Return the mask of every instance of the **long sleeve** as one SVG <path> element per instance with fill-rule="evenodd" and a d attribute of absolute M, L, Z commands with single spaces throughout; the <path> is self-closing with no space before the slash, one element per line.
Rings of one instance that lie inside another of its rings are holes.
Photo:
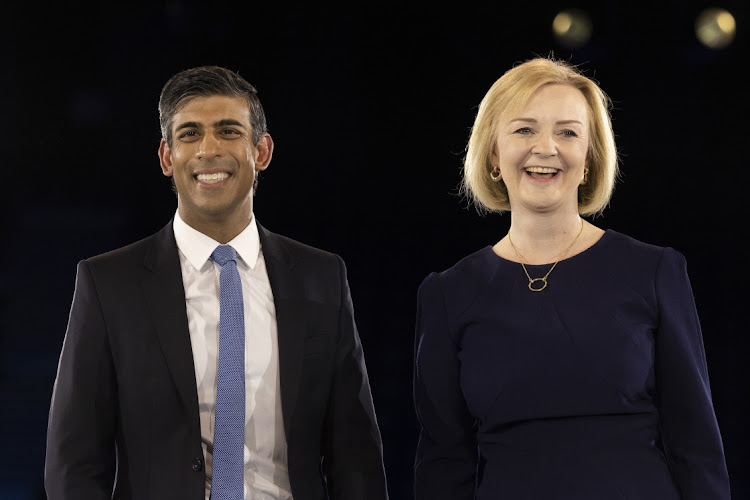
<path fill-rule="evenodd" d="M 323 467 L 326 475 L 329 494 L 332 500 L 388 500 L 380 433 L 378 427 L 367 374 L 364 356 L 354 319 L 353 305 L 343 260 L 338 258 L 341 295 L 338 336 L 334 364 L 333 382 L 326 415 L 323 440 Z"/>
<path fill-rule="evenodd" d="M 49 500 L 90 500 L 111 498 L 115 473 L 116 394 L 115 375 L 104 322 L 94 284 L 86 262 L 82 261 L 78 267 L 75 292 L 53 392 L 49 416 L 45 470 L 45 486 Z"/>
<path fill-rule="evenodd" d="M 713 407 L 700 324 L 684 257 L 673 249 L 666 249 L 659 264 L 656 277 L 656 293 L 659 310 L 655 365 L 657 386 L 657 401 L 661 422 L 663 440 L 668 463 L 684 500 L 724 500 L 730 498 L 729 482 L 720 433 Z"/>
<path fill-rule="evenodd" d="M 450 331 L 450 319 L 446 313 L 445 302 L 437 274 L 433 273 L 426 278 L 419 288 L 416 325 L 414 383 L 414 397 L 417 416 L 421 427 L 415 462 L 415 496 L 417 500 L 468 500 L 474 498 L 478 451 L 475 430 L 475 420 L 469 412 L 459 384 L 460 374 L 459 348 Z"/>

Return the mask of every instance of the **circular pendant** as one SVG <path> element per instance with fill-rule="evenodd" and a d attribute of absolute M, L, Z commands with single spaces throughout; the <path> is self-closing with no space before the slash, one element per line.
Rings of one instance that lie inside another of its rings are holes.
<path fill-rule="evenodd" d="M 543 278 L 535 278 L 530 280 L 528 286 L 530 290 L 535 292 L 539 292 L 543 290 L 547 287 L 547 282 L 546 277 L 541 277 Z M 542 283 L 541 287 L 535 288 L 534 282 L 540 282 Z"/>

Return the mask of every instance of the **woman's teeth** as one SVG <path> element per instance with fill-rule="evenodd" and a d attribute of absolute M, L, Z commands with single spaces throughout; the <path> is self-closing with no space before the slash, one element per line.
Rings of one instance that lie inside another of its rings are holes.
<path fill-rule="evenodd" d="M 558 170 L 554 168 L 546 167 L 530 167 L 525 169 L 528 173 L 550 174 L 555 174 Z"/>

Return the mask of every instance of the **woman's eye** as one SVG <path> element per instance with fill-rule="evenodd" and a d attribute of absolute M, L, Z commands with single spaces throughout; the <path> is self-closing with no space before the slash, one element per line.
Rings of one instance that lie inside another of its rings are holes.
<path fill-rule="evenodd" d="M 568 137 L 577 137 L 578 135 L 575 131 L 569 130 L 564 130 L 562 134 Z"/>
<path fill-rule="evenodd" d="M 523 127 L 518 129 L 513 133 L 520 134 L 527 134 L 531 133 L 531 129 L 527 127 Z"/>

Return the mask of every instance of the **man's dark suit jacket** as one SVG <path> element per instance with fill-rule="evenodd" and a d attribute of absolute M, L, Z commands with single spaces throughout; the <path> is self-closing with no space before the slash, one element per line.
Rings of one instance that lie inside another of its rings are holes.
<path fill-rule="evenodd" d="M 51 403 L 48 427 L 45 484 L 49 500 L 129 499 L 146 500 L 205 500 L 205 476 L 195 375 L 178 252 L 171 222 L 158 233 L 126 247 L 79 262 L 75 291 Z M 257 225 L 276 308 L 283 421 L 288 445 L 288 468 L 294 500 L 320 500 L 326 498 L 347 500 L 387 498 L 381 444 L 343 260 L 339 257 L 270 232 Z"/>

